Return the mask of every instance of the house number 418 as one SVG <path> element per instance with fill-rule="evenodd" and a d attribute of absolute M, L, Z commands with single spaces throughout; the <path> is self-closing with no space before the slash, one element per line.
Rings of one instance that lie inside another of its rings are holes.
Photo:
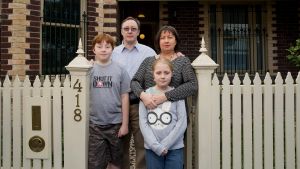
<path fill-rule="evenodd" d="M 79 79 L 77 79 L 73 87 L 73 89 L 77 90 L 77 94 L 75 95 L 76 101 L 76 109 L 74 111 L 74 119 L 77 123 L 78 122 L 82 120 L 81 111 L 79 103 L 79 94 L 81 91 L 82 87 L 81 86 L 81 82 L 80 84 Z"/>

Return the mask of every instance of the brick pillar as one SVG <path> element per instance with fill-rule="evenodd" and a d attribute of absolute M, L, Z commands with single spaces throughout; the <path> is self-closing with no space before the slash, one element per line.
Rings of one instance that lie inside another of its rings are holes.
<path fill-rule="evenodd" d="M 2 9 L 1 40 L 1 74 L 7 74 L 12 76 L 19 75 L 22 80 L 25 74 L 39 74 L 39 60 L 40 26 L 40 0 L 7 0 L 1 4 Z"/>
<path fill-rule="evenodd" d="M 103 9 L 104 18 L 103 19 L 103 32 L 107 33 L 111 35 L 115 38 L 116 38 L 117 32 L 117 23 L 116 19 L 117 15 L 117 4 L 116 0 L 104 0 Z"/>
<path fill-rule="evenodd" d="M 88 0 L 87 5 L 87 14 L 88 18 L 87 19 L 88 23 L 87 36 L 87 43 L 88 59 L 92 59 L 94 57 L 94 53 L 92 51 L 92 41 L 95 36 L 101 33 L 108 33 L 114 37 L 116 40 L 117 30 L 117 20 L 116 22 L 117 14 L 117 4 L 116 0 Z"/>
<path fill-rule="evenodd" d="M 28 23 L 26 29 L 27 32 L 25 42 L 26 43 L 26 47 L 29 46 L 29 48 L 25 49 L 25 55 L 30 57 L 29 58 L 25 57 L 25 64 L 29 66 L 29 70 L 28 68 L 25 75 L 36 75 L 40 74 L 40 66 L 41 62 L 40 58 L 41 52 L 40 53 L 41 26 L 41 4 L 40 0 L 25 0 L 28 1 L 27 8 L 26 22 Z"/>
<path fill-rule="evenodd" d="M 1 50 L 0 54 L 0 77 L 2 77 L 2 78 L 7 74 L 8 70 L 10 70 L 12 69 L 12 65 L 8 65 L 8 60 L 11 60 L 12 58 L 12 54 L 8 52 L 9 51 L 7 50 L 11 48 L 11 43 L 8 42 L 8 38 L 12 36 L 11 25 L 12 25 L 12 21 L 7 18 L 11 15 L 12 15 L 13 11 L 14 10 L 8 7 L 12 0 L 8 0 L 6 1 L 1 3 L 1 27 L 1 37 L 0 46 Z"/>
<path fill-rule="evenodd" d="M 92 59 L 94 55 L 91 48 L 93 39 L 98 33 L 102 33 L 104 31 L 101 31 L 101 27 L 103 27 L 103 0 L 88 0 L 87 3 L 87 23 L 88 21 L 87 28 L 87 47 L 86 51 L 88 52 L 88 59 Z"/>

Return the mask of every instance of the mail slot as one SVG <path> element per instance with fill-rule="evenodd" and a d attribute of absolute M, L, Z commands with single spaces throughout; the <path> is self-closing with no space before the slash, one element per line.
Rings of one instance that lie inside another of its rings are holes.
<path fill-rule="evenodd" d="M 36 130 L 40 131 L 41 129 L 41 106 L 32 106 L 32 130 Z"/>
<path fill-rule="evenodd" d="M 24 107 L 25 112 L 23 117 L 25 130 L 24 134 L 25 142 L 26 142 L 25 146 L 25 154 L 26 158 L 39 159 L 47 159 L 50 157 L 51 143 L 50 135 L 51 131 L 51 122 L 50 107 L 50 103 L 49 98 L 36 96 L 34 97 L 26 97 Z"/>

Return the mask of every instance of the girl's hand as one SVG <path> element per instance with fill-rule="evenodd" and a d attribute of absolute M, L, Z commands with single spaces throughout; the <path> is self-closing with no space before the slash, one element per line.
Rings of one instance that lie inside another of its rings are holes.
<path fill-rule="evenodd" d="M 163 156 L 167 155 L 168 151 L 167 149 L 164 149 L 161 155 L 162 156 Z"/>
<path fill-rule="evenodd" d="M 154 109 L 158 106 L 157 105 L 153 99 L 153 95 L 151 94 L 147 94 L 149 93 L 142 92 L 140 96 L 140 98 L 144 104 L 148 109 Z"/>
<path fill-rule="evenodd" d="M 122 124 L 119 130 L 118 135 L 119 138 L 126 135 L 127 133 L 128 135 L 128 126 L 123 124 Z"/>
<path fill-rule="evenodd" d="M 167 101 L 167 98 L 164 93 L 160 93 L 162 94 L 157 94 L 153 95 L 152 99 L 153 99 L 156 104 L 157 105 L 161 104 L 166 101 Z"/>

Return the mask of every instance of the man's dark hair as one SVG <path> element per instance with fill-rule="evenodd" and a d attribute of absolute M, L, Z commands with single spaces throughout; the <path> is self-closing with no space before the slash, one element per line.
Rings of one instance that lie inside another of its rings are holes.
<path fill-rule="evenodd" d="M 140 30 L 140 21 L 137 19 L 133 17 L 130 16 L 126 18 L 122 21 L 121 26 L 122 27 L 124 22 L 129 21 L 127 20 L 132 20 L 136 22 L 138 27 L 138 30 Z"/>

